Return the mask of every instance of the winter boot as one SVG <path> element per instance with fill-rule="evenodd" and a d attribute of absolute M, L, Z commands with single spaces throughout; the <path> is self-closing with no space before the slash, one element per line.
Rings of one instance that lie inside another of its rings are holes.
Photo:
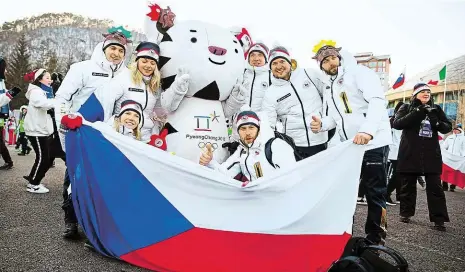
<path fill-rule="evenodd" d="M 65 226 L 65 230 L 63 234 L 63 238 L 71 240 L 75 240 L 79 238 L 80 238 L 78 231 L 78 224 L 76 223 L 66 223 Z"/>
<path fill-rule="evenodd" d="M 5 163 L 2 167 L 1 165 L 0 170 L 9 170 L 13 168 L 13 163 L 11 162 L 9 163 Z"/>

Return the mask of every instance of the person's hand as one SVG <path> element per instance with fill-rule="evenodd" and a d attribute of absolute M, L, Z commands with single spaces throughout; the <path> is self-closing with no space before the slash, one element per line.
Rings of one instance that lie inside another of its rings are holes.
<path fill-rule="evenodd" d="M 370 135 L 366 133 L 360 132 L 362 133 L 357 133 L 353 141 L 353 143 L 357 144 L 358 145 L 364 145 L 368 144 L 369 141 L 373 139 L 373 136 Z"/>
<path fill-rule="evenodd" d="M 207 144 L 206 147 L 206 151 L 204 152 L 202 152 L 202 154 L 200 158 L 199 163 L 204 166 L 208 165 L 213 158 L 213 153 L 212 146 L 211 144 Z"/>
<path fill-rule="evenodd" d="M 78 115 L 69 114 L 64 116 L 63 116 L 61 120 L 61 123 L 65 128 L 73 130 L 82 126 L 82 121 L 83 123 L 82 117 Z"/>
<path fill-rule="evenodd" d="M 439 121 L 439 119 L 437 115 L 437 112 L 436 111 L 432 111 L 428 113 L 428 117 L 429 119 L 431 124 L 435 126 Z"/>
<path fill-rule="evenodd" d="M 316 133 L 320 132 L 322 123 L 320 118 L 316 116 L 312 116 L 312 120 L 310 124 L 310 127 L 313 133 Z"/>

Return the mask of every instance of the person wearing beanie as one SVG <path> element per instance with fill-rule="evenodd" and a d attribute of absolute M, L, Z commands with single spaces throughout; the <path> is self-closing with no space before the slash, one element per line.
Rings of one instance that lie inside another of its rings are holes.
<path fill-rule="evenodd" d="M 209 143 L 205 143 L 204 149 L 199 160 L 199 164 L 216 170 L 232 178 L 236 178 L 239 174 L 243 177 L 239 180 L 245 181 L 244 186 L 249 182 L 270 174 L 279 169 L 290 167 L 296 163 L 293 148 L 283 140 L 278 138 L 274 138 L 273 132 L 267 124 L 262 124 L 262 120 L 256 112 L 250 111 L 243 111 L 236 115 L 234 122 L 240 138 L 240 144 L 237 150 L 224 163 L 220 164 L 213 159 L 213 152 L 217 147 Z"/>
<path fill-rule="evenodd" d="M 109 84 L 105 87 L 109 93 L 114 91 L 124 94 L 116 103 L 114 113 L 119 114 L 122 102 L 126 100 L 132 100 L 142 105 L 142 109 L 144 118 L 141 121 L 141 141 L 148 143 L 152 134 L 158 133 L 162 124 L 150 117 L 152 117 L 161 94 L 160 89 L 161 75 L 159 69 L 159 61 L 160 49 L 157 44 L 150 42 L 142 42 L 135 48 L 135 62 L 130 66 L 129 71 L 121 74 L 116 77 L 114 81 Z"/>
<path fill-rule="evenodd" d="M 245 106 L 249 108 L 254 111 L 261 111 L 261 108 L 266 89 L 272 84 L 271 78 L 271 72 L 268 65 L 268 61 L 269 49 L 264 43 L 258 42 L 251 46 L 248 52 L 247 57 L 247 63 L 246 68 L 244 72 L 244 85 L 248 87 L 246 95 L 246 102 Z"/>
<path fill-rule="evenodd" d="M 397 172 L 402 185 L 400 195 L 400 222 L 409 223 L 411 217 L 415 214 L 417 191 L 416 185 L 417 181 L 417 176 L 425 176 L 427 200 L 430 221 L 434 223 L 433 229 L 441 231 L 445 231 L 445 227 L 444 223 L 449 221 L 445 195 L 441 183 L 442 165 L 441 148 L 438 139 L 438 132 L 445 134 L 449 133 L 452 129 L 452 125 L 439 105 L 435 104 L 431 97 L 431 90 L 427 83 L 418 83 L 414 87 L 410 103 L 401 106 L 395 116 L 393 123 L 394 128 L 402 131 L 397 162 Z"/>
<path fill-rule="evenodd" d="M 351 141 L 358 145 L 368 145 L 363 161 L 361 173 L 361 185 L 366 193 L 368 212 L 365 228 L 367 239 L 376 244 L 384 244 L 387 223 L 386 210 L 386 199 L 387 161 L 389 146 L 392 142 L 391 128 L 386 107 L 387 103 L 380 80 L 376 73 L 363 65 L 358 65 L 355 59 L 352 55 L 338 47 L 334 41 L 322 40 L 313 50 L 317 64 L 325 75 L 327 84 L 323 93 L 325 116 L 321 117 L 316 115 L 312 117 L 311 128 L 314 133 L 320 133 L 335 128 L 342 141 Z"/>
<path fill-rule="evenodd" d="M 313 116 L 322 116 L 323 112 L 322 104 L 323 106 L 322 94 L 324 86 L 322 79 L 322 75 L 319 71 L 312 69 L 305 69 L 296 67 L 295 62 L 291 57 L 288 50 L 282 46 L 275 46 L 270 50 L 269 61 L 269 66 L 272 72 L 274 80 L 272 85 L 266 90 L 262 105 L 262 111 L 266 113 L 273 129 L 277 131 L 277 123 L 280 119 L 283 124 L 283 132 L 294 140 L 297 152 L 299 156 L 295 159 L 304 159 L 314 155 L 326 149 L 328 140 L 328 133 L 314 134 L 310 129 L 310 123 Z"/>
<path fill-rule="evenodd" d="M 0 170 L 9 170 L 13 168 L 13 162 L 11 158 L 10 154 L 5 144 L 5 140 L 3 135 L 4 133 L 5 119 L 7 119 L 10 113 L 9 104 L 12 98 L 19 94 L 21 90 L 17 87 L 13 87 L 11 90 L 7 90 L 5 84 L 5 80 L 6 62 L 1 56 L 0 59 L 0 154 L 5 163 L 1 167 L 0 165 Z"/>
<path fill-rule="evenodd" d="M 106 92 L 104 86 L 109 84 L 120 74 L 125 73 L 129 70 L 124 64 L 124 57 L 129 55 L 131 40 L 131 33 L 123 28 L 119 27 L 109 29 L 107 34 L 103 34 L 104 38 L 95 48 L 90 60 L 88 60 L 72 64 L 56 93 L 56 99 L 59 103 L 55 110 L 56 120 L 60 133 L 59 133 L 61 145 L 64 152 L 66 151 L 64 141 L 66 132 L 70 129 L 75 129 L 82 125 L 82 117 L 90 122 L 101 121 L 107 121 L 112 115 L 114 110 L 115 102 L 125 94 L 121 91 Z M 64 238 L 71 239 L 78 238 L 78 226 L 73 207 L 71 195 L 67 193 L 70 182 L 68 172 L 66 169 L 63 187 L 63 203 L 62 207 L 65 213 L 65 227 Z M 99 104 L 103 107 L 94 107 Z"/>
<path fill-rule="evenodd" d="M 118 115 L 115 115 L 108 121 L 118 133 L 131 137 L 137 140 L 141 140 L 141 126 L 144 120 L 142 106 L 138 102 L 131 100 L 126 100 L 121 103 L 121 110 Z"/>
<path fill-rule="evenodd" d="M 48 112 L 56 106 L 57 102 L 54 98 L 50 98 L 48 94 L 53 93 L 51 86 L 52 81 L 50 73 L 44 69 L 40 68 L 29 73 L 24 77 L 33 82 L 29 86 L 25 96 L 29 101 L 27 109 L 27 114 L 24 120 L 24 131 L 34 150 L 36 155 L 35 161 L 29 174 L 23 177 L 30 183 L 27 186 L 27 191 L 31 193 L 40 193 L 38 194 L 48 193 L 49 191 L 41 182 L 50 167 L 50 159 L 49 138 L 54 132 L 53 120 L 51 116 Z"/>
<path fill-rule="evenodd" d="M 464 132 L 462 128 L 461 124 L 457 124 L 457 125 L 453 130 L 453 134 L 449 135 L 444 141 L 443 147 L 447 150 L 453 154 L 458 156 L 465 157 L 465 139 Z M 456 186 L 457 185 L 451 184 L 450 185 L 450 189 L 447 182 L 443 181 L 442 184 L 444 192 L 449 190 L 454 193 Z"/>

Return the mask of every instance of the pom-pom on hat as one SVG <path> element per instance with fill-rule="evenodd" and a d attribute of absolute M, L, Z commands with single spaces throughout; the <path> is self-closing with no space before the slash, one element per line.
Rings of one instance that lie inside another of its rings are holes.
<path fill-rule="evenodd" d="M 247 57 L 247 61 L 249 61 L 250 54 L 253 52 L 259 52 L 263 54 L 265 58 L 265 63 L 269 62 L 268 61 L 269 53 L 269 49 L 265 44 L 261 42 L 257 42 L 250 47 Z"/>
<path fill-rule="evenodd" d="M 290 56 L 289 52 L 284 46 L 276 45 L 270 50 L 269 59 L 270 66 L 271 68 L 271 64 L 275 59 L 282 58 L 284 59 L 292 65 L 292 60 Z"/>
<path fill-rule="evenodd" d="M 41 68 L 32 71 L 24 75 L 23 79 L 28 82 L 30 83 L 35 81 L 39 76 L 46 72 L 46 69 Z"/>
<path fill-rule="evenodd" d="M 260 119 L 256 113 L 252 111 L 243 111 L 239 113 L 236 118 L 236 127 L 238 131 L 242 125 L 254 125 L 258 128 L 260 128 Z"/>
<path fill-rule="evenodd" d="M 430 90 L 430 88 L 428 84 L 424 83 L 419 83 L 415 85 L 413 91 L 412 96 L 415 96 L 420 92 L 424 90 Z"/>
<path fill-rule="evenodd" d="M 158 45 L 154 43 L 150 42 L 142 42 L 137 46 L 136 51 L 136 61 L 140 58 L 146 58 L 151 59 L 156 61 L 158 66 L 159 59 L 160 49 Z"/>
<path fill-rule="evenodd" d="M 127 111 L 131 111 L 135 112 L 139 114 L 139 124 L 138 128 L 140 129 L 143 125 L 143 119 L 144 121 L 143 114 L 142 105 L 137 102 L 132 100 L 126 100 L 121 103 L 121 110 L 118 116 L 119 117 L 120 117 Z"/>

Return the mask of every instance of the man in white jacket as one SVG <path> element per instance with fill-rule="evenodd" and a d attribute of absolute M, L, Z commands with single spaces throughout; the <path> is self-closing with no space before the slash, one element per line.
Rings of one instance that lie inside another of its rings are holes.
<path fill-rule="evenodd" d="M 386 214 L 386 202 L 385 198 L 386 190 L 388 146 L 392 143 L 391 129 L 386 108 L 386 101 L 379 78 L 375 72 L 364 66 L 357 64 L 354 57 L 331 44 L 320 43 L 314 50 L 316 60 L 320 67 L 329 77 L 329 86 L 325 87 L 324 98 L 324 103 L 328 108 L 328 116 L 321 118 L 316 115 L 312 117 L 311 130 L 317 134 L 335 127 L 342 141 L 351 140 L 356 144 L 361 145 L 371 144 L 363 159 L 360 187 L 364 185 L 368 204 L 368 212 L 365 230 L 368 239 L 377 244 L 384 244 L 387 223 Z"/>
<path fill-rule="evenodd" d="M 263 43 L 257 41 L 250 49 L 247 58 L 247 62 L 246 68 L 244 74 L 244 85 L 248 87 L 246 95 L 246 105 L 253 111 L 257 112 L 261 111 L 262 104 L 266 89 L 272 84 L 271 79 L 271 72 L 269 66 L 267 65 L 268 61 L 269 50 L 267 46 Z"/>
<path fill-rule="evenodd" d="M 295 164 L 294 151 L 291 146 L 284 141 L 278 138 L 274 138 L 273 133 L 269 127 L 265 127 L 261 131 L 260 119 L 256 112 L 250 111 L 244 111 L 239 113 L 235 119 L 235 126 L 237 128 L 240 139 L 240 144 L 237 150 L 224 163 L 220 164 L 214 160 L 212 160 L 213 156 L 211 146 L 206 146 L 206 152 L 202 154 L 199 162 L 200 164 L 219 171 L 232 178 L 236 177 L 238 174 L 242 174 L 241 180 L 247 183 L 270 174 L 278 169 L 290 167 Z"/>
<path fill-rule="evenodd" d="M 444 140 L 443 147 L 450 152 L 455 155 L 464 157 L 465 155 L 465 138 L 463 129 L 458 126 L 453 130 L 453 134 L 450 135 Z M 449 186 L 447 182 L 442 183 L 444 191 L 450 190 L 451 192 L 455 192 L 456 185 L 451 184 L 449 189 Z"/>
<path fill-rule="evenodd" d="M 105 40 L 96 46 L 90 60 L 83 61 L 72 65 L 56 94 L 56 99 L 61 106 L 55 110 L 57 126 L 61 127 L 60 134 L 63 149 L 65 152 L 65 147 L 64 140 L 67 129 L 75 129 L 82 125 L 82 117 L 91 122 L 100 121 L 106 121 L 105 116 L 111 117 L 114 109 L 115 102 L 124 95 L 124 91 L 110 92 L 105 92 L 103 86 L 110 83 L 118 74 L 128 70 L 124 63 L 125 55 L 128 54 L 128 46 L 131 41 L 123 34 L 125 30 L 119 27 L 119 31 L 113 32 L 109 34 L 104 34 Z M 70 185 L 68 170 L 66 170 L 64 183 L 63 194 L 64 201 L 62 207 L 65 212 L 65 222 L 66 228 L 63 237 L 72 239 L 78 237 L 78 227 L 75 215 L 71 195 L 67 193 Z"/>
<path fill-rule="evenodd" d="M 319 134 L 312 133 L 310 129 L 310 123 L 313 116 L 322 116 L 323 108 L 322 93 L 324 86 L 323 82 L 320 78 L 320 72 L 310 69 L 302 69 L 298 68 L 292 71 L 291 66 L 291 58 L 287 49 L 281 46 L 277 46 L 270 51 L 270 65 L 274 78 L 273 84 L 266 91 L 262 106 L 262 111 L 267 114 L 271 127 L 276 130 L 276 124 L 278 119 L 283 120 L 283 132 L 294 140 L 296 146 L 296 150 L 302 159 L 312 156 L 326 149 L 328 138 L 327 132 L 323 132 Z"/>

